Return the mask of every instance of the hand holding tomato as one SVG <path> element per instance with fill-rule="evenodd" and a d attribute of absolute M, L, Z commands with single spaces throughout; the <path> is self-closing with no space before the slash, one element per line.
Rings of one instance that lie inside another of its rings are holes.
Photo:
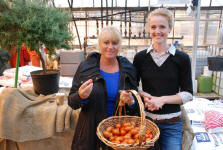
<path fill-rule="evenodd" d="M 85 99 L 88 98 L 93 88 L 93 81 L 94 80 L 90 79 L 88 80 L 81 85 L 78 91 L 78 95 L 79 95 L 81 99 Z"/>

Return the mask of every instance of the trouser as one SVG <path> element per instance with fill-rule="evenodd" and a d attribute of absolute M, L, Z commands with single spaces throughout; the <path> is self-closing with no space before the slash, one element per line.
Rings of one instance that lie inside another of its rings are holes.
<path fill-rule="evenodd" d="M 160 150 L 181 150 L 182 140 L 182 120 L 175 122 L 157 123 L 158 126 L 160 130 L 160 136 L 158 142 L 159 142 Z"/>

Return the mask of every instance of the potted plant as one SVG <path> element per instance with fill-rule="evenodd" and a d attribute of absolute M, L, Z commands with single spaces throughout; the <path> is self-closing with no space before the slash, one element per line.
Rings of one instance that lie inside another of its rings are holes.
<path fill-rule="evenodd" d="M 20 52 L 20 46 L 24 43 L 28 47 L 35 51 L 39 55 L 43 70 L 36 72 L 32 72 L 31 74 L 33 81 L 34 89 L 36 93 L 45 95 L 54 93 L 58 91 L 59 78 L 52 82 L 48 80 L 54 78 L 52 74 L 56 73 L 56 77 L 59 75 L 58 71 L 47 70 L 45 62 L 41 53 L 42 46 L 45 46 L 48 50 L 49 55 L 55 54 L 56 49 L 62 48 L 69 49 L 71 48 L 70 43 L 72 39 L 72 36 L 68 26 L 71 20 L 70 12 L 61 11 L 60 9 L 50 6 L 47 0 L 40 1 L 28 0 L 12 0 L 10 3 L 6 0 L 2 0 L 0 4 L 0 44 L 2 48 L 9 49 L 13 46 L 16 46 L 17 50 L 17 69 L 18 67 L 18 60 Z M 48 75 L 51 77 L 46 77 L 46 81 L 41 80 L 36 82 L 34 78 L 36 78 L 36 74 L 40 74 L 44 76 Z M 49 86 L 44 89 L 48 91 L 41 91 L 38 86 L 44 85 L 48 86 L 53 84 L 53 82 L 57 83 L 53 86 L 54 90 L 49 90 Z M 15 86 L 17 83 L 15 81 Z M 18 68 L 17 71 L 18 74 Z"/>

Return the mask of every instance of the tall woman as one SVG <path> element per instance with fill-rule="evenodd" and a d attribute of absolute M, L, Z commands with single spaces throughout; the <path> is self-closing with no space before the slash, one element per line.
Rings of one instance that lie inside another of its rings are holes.
<path fill-rule="evenodd" d="M 192 90 L 191 65 L 190 61 L 189 56 L 185 53 L 176 49 L 172 44 L 167 44 L 167 38 L 173 26 L 173 14 L 167 9 L 163 8 L 159 8 L 150 13 L 148 18 L 149 28 L 150 35 L 152 39 L 152 44 L 147 49 L 137 53 L 134 59 L 134 64 L 137 70 L 138 74 L 138 82 L 141 78 L 143 92 L 142 90 L 141 94 L 144 98 L 145 105 L 146 109 L 146 116 L 157 124 L 161 132 L 159 143 L 161 150 L 180 150 L 182 141 L 182 129 L 181 112 L 180 105 L 192 100 Z"/>
<path fill-rule="evenodd" d="M 125 57 L 117 56 L 118 54 L 121 42 L 121 37 L 119 32 L 116 28 L 112 27 L 105 27 L 99 36 L 98 42 L 100 51 L 100 53 L 90 53 L 86 60 L 81 63 L 73 79 L 73 84 L 69 94 L 68 100 L 68 104 L 74 109 L 81 108 L 81 111 L 75 132 L 72 145 L 72 150 L 98 150 L 100 146 L 105 150 L 105 146 L 101 143 L 97 137 L 96 133 L 96 129 L 99 123 L 104 119 L 110 116 L 113 116 L 120 98 L 125 100 L 123 101 L 126 105 L 127 112 L 129 115 L 134 114 L 138 112 L 135 102 L 130 93 L 123 91 L 119 93 L 119 90 L 135 89 L 137 88 L 136 75 L 136 71 L 134 67 Z"/>

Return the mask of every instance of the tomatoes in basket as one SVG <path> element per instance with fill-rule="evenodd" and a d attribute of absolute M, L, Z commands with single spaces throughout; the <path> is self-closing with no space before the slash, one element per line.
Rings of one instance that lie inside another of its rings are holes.
<path fill-rule="evenodd" d="M 110 141 L 111 142 L 121 144 L 126 144 L 130 145 L 139 144 L 139 135 L 140 127 L 136 125 L 136 123 L 132 121 L 130 122 L 126 122 L 122 124 L 118 123 L 116 125 L 107 127 L 103 133 L 104 137 Z M 142 141 L 147 141 L 153 139 L 153 135 L 151 131 L 148 128 L 146 131 L 146 136 L 144 140 Z"/>

